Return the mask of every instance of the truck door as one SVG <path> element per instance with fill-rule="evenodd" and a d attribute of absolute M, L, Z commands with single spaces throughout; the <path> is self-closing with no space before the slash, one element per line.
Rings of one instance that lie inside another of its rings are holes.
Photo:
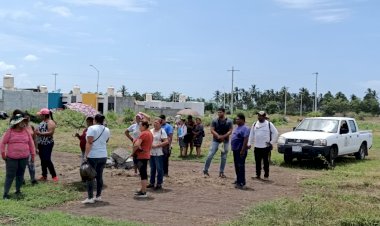
<path fill-rule="evenodd" d="M 354 120 L 349 120 L 349 127 L 351 132 L 350 139 L 351 140 L 350 144 L 350 148 L 349 152 L 352 153 L 354 153 L 358 151 L 360 147 L 362 141 L 356 124 Z"/>
<path fill-rule="evenodd" d="M 349 153 L 350 149 L 349 147 L 350 145 L 350 131 L 346 120 L 342 120 L 339 128 L 338 135 L 339 154 L 340 155 Z"/>

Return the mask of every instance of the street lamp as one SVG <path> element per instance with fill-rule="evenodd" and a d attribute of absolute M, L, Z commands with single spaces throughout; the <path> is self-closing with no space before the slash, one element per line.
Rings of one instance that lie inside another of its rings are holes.
<path fill-rule="evenodd" d="M 316 72 L 314 73 L 312 73 L 316 75 L 315 86 L 316 87 L 315 90 L 315 99 L 314 103 L 315 107 L 315 112 L 317 112 L 317 105 L 318 91 L 317 92 L 318 84 L 318 74 L 320 73 Z"/>
<path fill-rule="evenodd" d="M 94 65 L 90 64 L 89 66 L 93 68 L 97 71 L 97 86 L 96 93 L 98 93 L 99 81 L 99 71 Z"/>

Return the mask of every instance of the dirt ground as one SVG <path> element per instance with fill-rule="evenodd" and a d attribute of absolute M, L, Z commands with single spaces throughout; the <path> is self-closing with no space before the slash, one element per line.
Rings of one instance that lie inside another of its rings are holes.
<path fill-rule="evenodd" d="M 113 169 L 106 169 L 104 174 L 105 186 L 102 196 L 104 201 L 91 205 L 84 205 L 77 201 L 70 202 L 58 207 L 52 208 L 76 215 L 87 216 L 98 216 L 116 220 L 127 220 L 156 225 L 214 225 L 229 221 L 239 217 L 247 208 L 259 203 L 283 197 L 293 197 L 299 195 L 301 191 L 299 184 L 302 179 L 309 178 L 315 175 L 315 172 L 300 170 L 289 169 L 275 166 L 271 166 L 270 181 L 263 181 L 250 178 L 255 175 L 253 163 L 248 163 L 246 168 L 247 172 L 247 190 L 238 190 L 234 188 L 234 170 L 232 164 L 227 164 L 225 172 L 228 178 L 224 179 L 218 178 L 219 164 L 213 163 L 210 169 L 210 178 L 205 178 L 202 173 L 203 164 L 183 161 L 172 161 L 169 170 L 170 177 L 164 179 L 164 190 L 160 192 L 148 191 L 148 199 L 135 199 L 133 194 L 139 187 L 139 177 L 134 176 L 133 171 Z M 75 187 L 83 193 L 83 198 L 87 197 L 85 187 L 80 183 L 79 168 L 79 155 L 59 152 L 54 152 L 53 157 L 61 182 Z M 37 159 L 37 175 L 40 170 Z"/>

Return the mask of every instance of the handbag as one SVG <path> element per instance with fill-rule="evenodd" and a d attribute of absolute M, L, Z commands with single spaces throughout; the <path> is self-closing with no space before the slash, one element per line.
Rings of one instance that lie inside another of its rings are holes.
<path fill-rule="evenodd" d="M 85 161 L 81 164 L 80 171 L 80 175 L 82 179 L 82 180 L 86 181 L 90 181 L 94 179 L 95 178 L 97 174 L 95 169 L 86 161 Z"/>

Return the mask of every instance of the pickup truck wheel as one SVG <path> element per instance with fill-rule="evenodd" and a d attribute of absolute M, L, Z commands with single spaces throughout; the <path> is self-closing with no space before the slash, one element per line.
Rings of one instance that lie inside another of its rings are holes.
<path fill-rule="evenodd" d="M 284 154 L 284 162 L 287 164 L 291 164 L 292 163 L 293 157 L 292 155 L 288 155 Z"/>
<path fill-rule="evenodd" d="M 365 159 L 366 151 L 367 153 L 367 148 L 366 144 L 362 143 L 364 144 L 361 144 L 359 151 L 355 153 L 355 158 L 358 160 L 363 160 Z"/>
<path fill-rule="evenodd" d="M 335 160 L 337 156 L 337 148 L 333 146 L 332 148 L 331 146 L 329 153 L 327 157 L 327 162 L 328 160 L 329 164 L 331 167 L 335 167 Z"/>

